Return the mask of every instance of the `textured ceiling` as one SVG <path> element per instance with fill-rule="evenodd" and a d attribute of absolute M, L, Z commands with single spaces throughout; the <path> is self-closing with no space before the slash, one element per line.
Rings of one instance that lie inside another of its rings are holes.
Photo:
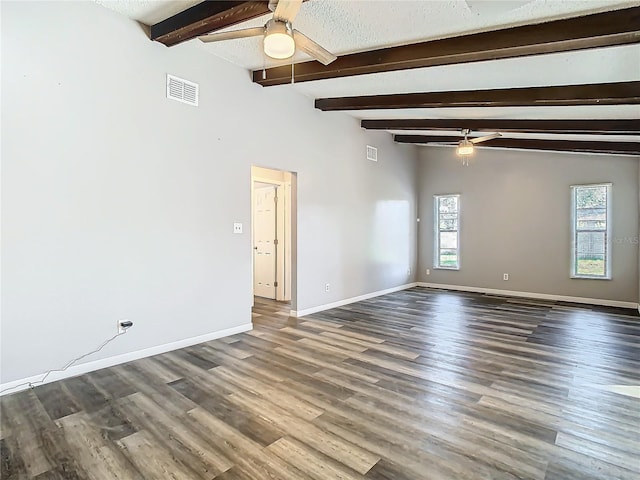
<path fill-rule="evenodd" d="M 435 119 L 439 118 L 446 119 L 466 118 L 473 119 L 636 119 L 640 118 L 640 105 L 609 105 L 591 106 L 546 106 L 524 107 L 467 107 L 414 109 L 364 110 L 348 112 L 357 118 L 368 119 L 399 119 L 403 118 L 412 119 Z"/>
<path fill-rule="evenodd" d="M 347 77 L 310 82 L 298 83 L 293 87 L 311 97 L 318 98 L 337 96 L 347 96 L 402 93 L 421 91 L 442 91 L 520 87 L 571 84 L 599 83 L 638 80 L 640 76 L 640 44 L 623 46 L 489 61 L 414 69 L 400 72 L 393 72 Z"/>
<path fill-rule="evenodd" d="M 632 141 L 636 142 L 640 141 L 640 136 L 632 135 L 608 135 L 586 134 L 564 134 L 542 133 L 502 132 L 501 138 L 523 139 L 538 139 L 553 140 L 558 139 L 584 141 L 606 141 L 625 142 Z M 390 133 L 401 135 L 425 135 L 425 130 L 390 130 Z M 460 131 L 438 131 L 432 135 L 441 136 L 451 136 L 454 141 L 459 139 L 462 136 Z M 491 132 L 472 132 L 467 138 L 481 137 L 489 134 Z"/>
<path fill-rule="evenodd" d="M 99 4 L 130 18 L 148 25 L 152 25 L 183 11 L 196 4 L 201 3 L 202 0 L 94 0 Z"/>
<path fill-rule="evenodd" d="M 293 26 L 337 55 L 372 49 L 489 30 L 505 27 L 539 22 L 626 7 L 635 3 L 622 0 L 503 0 L 315 0 L 309 0 L 303 4 Z M 196 0 L 173 1 L 137 0 L 96 0 L 99 4 L 141 22 L 148 24 L 156 23 L 200 2 Z M 196 41 L 206 50 L 237 65 L 250 69 L 268 67 L 279 63 L 263 55 L 261 36 L 206 44 Z M 264 25 L 271 15 L 266 15 L 226 29 L 233 30 Z M 297 53 L 294 62 L 310 60 L 304 53 Z"/>
<path fill-rule="evenodd" d="M 640 0 L 627 1 L 613 0 L 421 0 L 309 0 L 303 4 L 293 26 L 337 55 L 379 48 L 558 19 L 640 5 Z M 466 90 L 594 83 L 640 80 L 640 45 L 632 45 L 409 70 L 356 76 L 269 87 L 294 89 L 311 98 L 419 92 Z M 370 110 L 345 112 L 357 118 L 418 118 L 573 119 L 640 118 L 640 105 L 612 106 L 596 106 L 538 107 L 495 107 Z M 204 44 L 196 39 L 189 41 L 197 48 L 247 69 L 258 69 L 279 64 L 263 55 L 261 37 Z M 149 24 L 156 23 L 199 2 L 198 0 L 168 1 L 97 0 L 100 4 L 138 21 Z M 267 15 L 227 29 L 234 30 L 262 25 L 271 17 Z M 293 62 L 310 60 L 304 53 L 296 53 Z M 616 141 L 615 137 L 608 135 L 607 140 Z"/>
<path fill-rule="evenodd" d="M 481 62 L 443 66 L 332 79 L 286 85 L 271 88 L 293 88 L 311 98 L 322 98 L 400 93 L 492 89 L 615 82 L 640 80 L 640 45 L 623 46 Z M 610 118 L 633 119 L 640 118 L 640 105 L 626 105 L 618 106 L 606 105 L 596 106 L 483 107 L 370 110 L 346 111 L 350 115 L 362 119 L 436 118 L 535 119 L 605 119 Z"/>
<path fill-rule="evenodd" d="M 616 0 L 530 1 L 489 1 L 469 0 L 469 4 L 463 0 L 429 1 L 390 0 L 386 1 L 310 0 L 303 4 L 294 22 L 294 27 L 337 55 L 446 37 L 530 23 L 607 10 L 617 7 L 629 6 L 629 2 Z M 234 40 L 203 45 L 210 52 L 242 67 L 253 69 L 278 63 L 264 56 L 260 36 L 248 39 Z M 263 25 L 270 17 L 264 16 L 227 29 L 232 30 Z M 294 62 L 310 60 L 304 53 L 298 53 L 294 58 Z"/>

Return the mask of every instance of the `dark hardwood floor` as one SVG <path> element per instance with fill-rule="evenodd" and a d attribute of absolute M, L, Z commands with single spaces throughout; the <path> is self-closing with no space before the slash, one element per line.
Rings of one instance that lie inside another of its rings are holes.
<path fill-rule="evenodd" d="M 610 385 L 640 386 L 640 319 L 634 311 L 414 288 L 297 319 L 287 317 L 288 306 L 256 299 L 253 331 L 60 381 L 1 398 L 1 479 L 282 479 L 449 479 L 640 479 L 640 399 L 608 390 Z"/>

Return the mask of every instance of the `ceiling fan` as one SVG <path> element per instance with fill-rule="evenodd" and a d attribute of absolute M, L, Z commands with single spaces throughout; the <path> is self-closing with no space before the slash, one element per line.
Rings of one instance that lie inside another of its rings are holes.
<path fill-rule="evenodd" d="M 264 36 L 263 45 L 265 54 L 275 59 L 283 59 L 290 58 L 295 52 L 296 48 L 304 52 L 313 58 L 326 65 L 334 61 L 337 57 L 297 30 L 293 29 L 292 24 L 304 0 L 269 0 L 269 9 L 274 12 L 272 18 L 262 27 L 257 27 L 227 32 L 214 33 L 198 37 L 201 41 L 206 43 L 247 37 Z"/>
<path fill-rule="evenodd" d="M 468 166 L 469 162 L 468 157 L 474 153 L 475 144 L 491 140 L 500 137 L 501 133 L 497 132 L 479 137 L 472 138 L 471 140 L 467 139 L 470 132 L 470 129 L 462 129 L 461 133 L 465 137 L 459 141 L 456 150 L 458 156 L 462 157 L 462 164 Z"/>

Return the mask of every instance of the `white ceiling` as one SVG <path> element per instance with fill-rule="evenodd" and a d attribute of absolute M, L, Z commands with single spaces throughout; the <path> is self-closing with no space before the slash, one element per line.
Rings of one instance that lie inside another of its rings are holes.
<path fill-rule="evenodd" d="M 446 0 L 309 0 L 303 4 L 293 26 L 337 55 L 520 25 L 540 22 L 640 5 L 640 1 L 600 0 Z M 437 91 L 468 90 L 640 80 L 640 44 L 615 47 L 401 71 L 357 76 L 269 87 L 294 89 L 311 98 Z M 539 119 L 640 118 L 640 106 L 608 106 L 471 108 L 446 108 L 391 110 L 372 110 L 345 112 L 357 118 L 505 118 Z M 257 69 L 278 64 L 263 55 L 260 37 L 204 44 L 196 39 L 190 41 L 205 51 L 247 69 Z M 169 1 L 96 0 L 101 4 L 131 18 L 148 24 L 155 23 L 195 4 L 199 0 Z M 227 29 L 232 30 L 263 25 L 270 16 L 264 16 Z M 310 60 L 304 53 L 297 53 L 294 62 Z"/>
<path fill-rule="evenodd" d="M 637 80 L 640 76 L 640 44 L 622 46 L 489 61 L 424 68 L 323 80 L 316 82 L 297 83 L 296 88 L 300 91 L 315 98 L 416 92 L 417 91 L 448 91 L 474 89 L 486 89 L 594 83 Z"/>
<path fill-rule="evenodd" d="M 636 142 L 640 141 L 640 135 L 614 135 L 574 134 L 568 135 L 564 134 L 542 133 L 508 132 L 501 132 L 501 138 L 522 139 L 536 139 L 555 140 L 560 139 L 565 140 L 588 141 L 603 141 L 626 142 L 632 141 Z M 440 136 L 453 137 L 454 141 L 462 137 L 461 131 L 438 131 L 435 135 Z M 390 133 L 401 135 L 422 135 L 425 131 L 417 130 L 389 130 Z M 484 131 L 485 132 L 472 132 L 467 138 L 481 137 L 492 133 Z"/>
<path fill-rule="evenodd" d="M 148 25 L 152 25 L 183 11 L 192 6 L 202 2 L 202 0 L 94 0 L 99 4 L 130 18 Z"/>
<path fill-rule="evenodd" d="M 357 118 L 366 119 L 417 119 L 421 118 L 428 119 L 458 119 L 462 118 L 477 119 L 600 119 L 635 119 L 640 118 L 640 105 L 625 105 L 621 106 L 609 105 L 602 106 L 569 106 L 563 107 L 555 106 L 517 107 L 467 107 L 416 109 L 365 110 L 346 112 Z"/>
<path fill-rule="evenodd" d="M 505 27 L 527 24 L 632 6 L 634 2 L 619 0 L 506 0 L 502 1 L 490 0 L 310 0 L 303 3 L 294 22 L 294 27 L 338 55 L 379 48 L 490 30 Z M 200 2 L 196 0 L 97 0 L 100 4 L 138 21 L 149 24 L 159 21 Z M 263 55 L 260 36 L 247 39 L 233 40 L 202 45 L 207 51 L 249 70 L 279 64 Z M 234 30 L 264 25 L 271 15 L 266 15 L 220 31 Z M 296 58 L 301 61 L 310 60 L 305 54 L 299 53 Z"/>

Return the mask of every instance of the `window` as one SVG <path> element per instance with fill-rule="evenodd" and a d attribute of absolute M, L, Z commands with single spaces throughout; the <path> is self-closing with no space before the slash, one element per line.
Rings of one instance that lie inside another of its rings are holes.
<path fill-rule="evenodd" d="M 572 203 L 572 266 L 571 277 L 580 278 L 611 279 L 610 247 L 611 189 L 611 184 L 596 184 L 594 185 L 580 185 L 571 187 Z"/>
<path fill-rule="evenodd" d="M 436 195 L 434 198 L 435 210 L 434 214 L 435 224 L 435 251 L 434 268 L 453 269 L 459 269 L 459 229 L 460 195 Z"/>

